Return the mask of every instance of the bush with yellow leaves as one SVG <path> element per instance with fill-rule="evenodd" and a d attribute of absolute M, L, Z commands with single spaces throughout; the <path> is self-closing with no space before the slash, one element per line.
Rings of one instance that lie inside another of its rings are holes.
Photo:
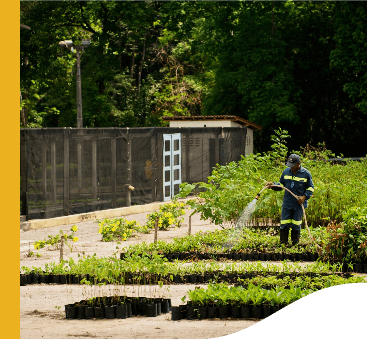
<path fill-rule="evenodd" d="M 149 233 L 149 229 L 145 226 L 140 226 L 140 223 L 135 220 L 129 221 L 123 218 L 115 218 L 113 219 L 105 219 L 102 221 L 98 221 L 99 225 L 99 233 L 102 234 L 102 241 L 106 242 L 113 241 L 126 241 L 132 234 L 136 232 Z"/>
<path fill-rule="evenodd" d="M 153 229 L 155 225 L 155 220 L 158 219 L 158 225 L 159 229 L 165 230 L 172 225 L 179 227 L 184 220 L 181 216 L 185 215 L 185 203 L 179 203 L 175 201 L 174 202 L 162 205 L 159 210 L 159 211 L 151 213 L 152 214 L 147 215 L 148 220 L 147 225 L 148 228 Z"/>

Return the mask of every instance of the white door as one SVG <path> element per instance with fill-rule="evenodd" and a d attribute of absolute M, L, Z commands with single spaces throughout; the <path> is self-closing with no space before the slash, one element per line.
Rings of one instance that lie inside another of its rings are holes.
<path fill-rule="evenodd" d="M 163 140 L 164 144 L 163 149 L 163 191 L 164 201 L 170 200 L 174 196 L 179 192 L 179 186 L 181 183 L 181 136 L 180 132 L 175 134 L 163 134 Z"/>

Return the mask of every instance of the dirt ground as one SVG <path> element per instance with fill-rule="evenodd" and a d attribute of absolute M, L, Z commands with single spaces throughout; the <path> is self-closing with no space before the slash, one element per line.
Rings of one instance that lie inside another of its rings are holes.
<path fill-rule="evenodd" d="M 257 320 L 191 320 L 171 321 L 171 314 L 163 314 L 154 318 L 150 318 L 134 316 L 126 319 L 100 320 L 66 320 L 64 309 L 65 304 L 73 303 L 84 298 L 84 286 L 72 286 L 72 290 L 64 285 L 28 285 L 20 288 L 20 339 L 82 339 L 86 338 L 107 339 L 211 339 L 236 333 L 261 321 Z M 20 231 L 20 266 L 34 267 L 42 267 L 46 263 L 59 261 L 60 251 L 42 249 L 37 252 L 31 244 L 37 240 L 44 239 L 49 235 L 56 235 L 60 230 L 69 231 L 72 225 L 65 225 L 56 227 L 25 231 Z M 78 260 L 78 254 L 84 251 L 86 255 L 109 256 L 116 251 L 117 242 L 101 242 L 101 236 L 98 232 L 98 226 L 96 222 L 89 221 L 78 224 L 78 241 L 73 244 L 73 253 L 66 247 L 64 251 L 64 259 L 71 257 Z M 162 287 L 166 292 L 165 297 L 171 297 L 173 306 L 177 306 L 182 303 L 181 299 L 189 289 L 194 289 L 195 285 L 174 285 Z M 176 237 L 185 236 L 188 232 L 188 216 L 192 211 L 188 210 L 182 227 L 158 232 L 158 239 L 167 241 Z M 222 228 L 211 224 L 207 221 L 201 221 L 200 216 L 197 214 L 192 216 L 192 232 L 215 230 Z M 144 241 L 148 243 L 153 242 L 154 235 L 152 231 L 150 234 L 141 234 L 122 243 L 119 248 Z M 124 217 L 129 220 L 137 220 L 142 224 L 146 222 L 146 213 L 127 216 Z M 127 295 L 133 296 L 137 293 L 137 287 L 127 286 Z M 34 256 L 27 257 L 29 249 L 35 253 L 40 253 L 41 257 Z M 108 296 L 112 286 L 104 286 Z M 158 291 L 160 287 L 155 287 Z"/>
<path fill-rule="evenodd" d="M 171 314 L 163 314 L 154 318 L 140 317 L 134 316 L 126 319 L 100 320 L 65 320 L 64 305 L 82 300 L 85 286 L 74 286 L 42 284 L 20 287 L 20 339 L 43 339 L 95 338 L 140 339 L 203 339 L 214 338 L 232 334 L 260 322 L 256 320 L 191 320 L 171 321 Z M 49 235 L 56 235 L 60 230 L 69 231 L 72 225 L 64 225 L 55 227 L 20 232 L 20 266 L 34 267 L 43 267 L 45 263 L 57 262 L 61 253 L 57 250 L 44 250 L 37 251 L 32 247 L 33 242 L 45 238 Z M 75 234 L 80 239 L 74 244 L 72 253 L 67 246 L 64 252 L 64 259 L 71 257 L 78 260 L 78 252 L 87 255 L 109 256 L 116 251 L 117 242 L 101 242 L 101 236 L 98 232 L 98 225 L 94 220 L 77 224 L 79 231 Z M 189 289 L 194 289 L 194 285 L 172 285 L 167 287 L 165 297 L 171 298 L 173 306 L 181 304 L 181 299 Z M 184 224 L 181 228 L 158 231 L 158 239 L 167 241 L 173 238 L 186 235 L 188 231 L 188 217 L 191 212 L 189 209 L 185 217 Z M 192 233 L 212 230 L 221 228 L 200 219 L 198 214 L 192 216 Z M 143 241 L 148 243 L 153 241 L 154 236 L 152 231 L 150 234 L 141 234 L 122 243 L 118 248 Z M 125 216 L 129 220 L 137 220 L 142 224 L 146 222 L 147 213 Z M 128 286 L 127 295 L 135 296 L 138 287 Z M 42 255 L 28 257 L 29 250 Z M 108 291 L 112 286 L 105 286 L 108 295 Z"/>

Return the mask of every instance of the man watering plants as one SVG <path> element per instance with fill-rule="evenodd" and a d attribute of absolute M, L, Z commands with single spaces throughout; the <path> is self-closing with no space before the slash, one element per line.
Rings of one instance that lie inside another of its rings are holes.
<path fill-rule="evenodd" d="M 284 194 L 281 216 L 280 227 L 280 242 L 284 244 L 288 244 L 289 230 L 291 227 L 291 236 L 292 244 L 295 245 L 299 243 L 301 226 L 303 217 L 302 204 L 306 209 L 308 199 L 311 197 L 314 191 L 314 187 L 311 175 L 309 171 L 301 166 L 300 157 L 295 154 L 291 154 L 288 158 L 286 165 L 288 167 L 283 172 L 280 178 L 280 183 L 267 182 L 266 187 L 275 191 L 279 191 L 283 190 L 282 188 L 273 186 L 274 185 L 281 185 L 288 189 L 298 197 L 298 200 L 286 190 Z"/>

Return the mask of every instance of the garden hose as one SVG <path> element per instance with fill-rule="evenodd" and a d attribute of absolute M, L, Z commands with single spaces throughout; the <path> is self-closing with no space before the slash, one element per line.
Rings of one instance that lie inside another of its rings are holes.
<path fill-rule="evenodd" d="M 302 209 L 305 222 L 306 227 L 309 235 L 314 244 L 320 249 L 322 248 L 315 242 L 315 241 L 310 232 L 307 222 L 304 206 L 301 204 Z M 288 192 L 298 200 L 298 197 L 287 188 L 283 186 L 274 184 L 271 186 L 276 187 L 278 187 L 288 191 Z M 269 186 L 266 186 L 256 195 L 255 199 L 259 200 L 260 194 Z"/>

